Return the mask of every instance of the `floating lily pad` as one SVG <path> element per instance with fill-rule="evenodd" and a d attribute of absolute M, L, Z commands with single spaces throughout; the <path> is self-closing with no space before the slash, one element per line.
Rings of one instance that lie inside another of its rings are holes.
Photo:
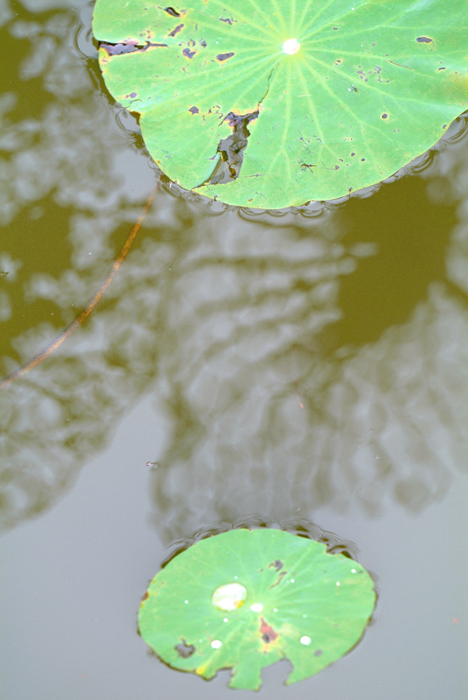
<path fill-rule="evenodd" d="M 100 64 L 108 90 L 127 109 L 141 115 L 142 134 L 150 154 L 170 179 L 186 188 L 230 204 L 264 208 L 277 208 L 337 198 L 386 178 L 438 141 L 452 120 L 468 107 L 468 14 L 465 0 L 405 0 L 328 0 L 276 0 L 221 2 L 217 0 L 193 0 L 168 7 L 153 0 L 97 0 L 93 20 L 94 35 L 100 42 Z"/>
<path fill-rule="evenodd" d="M 258 689 L 261 684 L 261 670 L 284 657 L 294 665 L 287 684 L 312 676 L 348 652 L 360 640 L 375 606 L 376 595 L 371 577 L 360 564 L 342 555 L 328 553 L 324 544 L 275 529 L 237 529 L 202 540 L 175 557 L 153 580 L 141 603 L 139 614 L 139 630 L 144 640 L 164 662 L 176 669 L 193 672 L 207 679 L 214 677 L 219 669 L 231 668 L 230 688 Z"/>

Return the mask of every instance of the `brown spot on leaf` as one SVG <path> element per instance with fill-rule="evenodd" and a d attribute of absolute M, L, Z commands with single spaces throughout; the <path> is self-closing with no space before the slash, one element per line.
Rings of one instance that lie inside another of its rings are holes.
<path fill-rule="evenodd" d="M 142 599 L 142 602 L 148 599 L 149 597 L 149 593 L 150 592 L 146 591 Z"/>
<path fill-rule="evenodd" d="M 386 119 L 388 118 L 388 114 L 386 113 L 382 113 L 381 118 L 385 120 Z"/>
<path fill-rule="evenodd" d="M 283 567 L 284 566 L 283 562 L 278 559 L 270 563 L 268 568 L 274 568 L 278 571 L 280 571 Z"/>
<path fill-rule="evenodd" d="M 192 115 L 198 114 L 200 112 L 199 108 L 195 106 L 191 106 L 188 111 L 191 112 Z"/>
<path fill-rule="evenodd" d="M 137 97 L 137 93 L 135 92 L 133 92 L 124 96 L 126 97 L 124 98 L 128 99 L 132 98 L 132 99 Z"/>
<path fill-rule="evenodd" d="M 229 52 L 231 53 L 218 54 L 216 57 L 216 59 L 220 62 L 222 62 L 230 58 L 236 54 L 233 52 Z"/>
<path fill-rule="evenodd" d="M 179 17 L 181 15 L 172 7 L 166 7 L 165 10 L 168 14 L 175 17 Z"/>
<path fill-rule="evenodd" d="M 197 53 L 197 51 L 196 50 L 192 50 L 188 48 L 184 48 L 182 52 L 185 57 L 189 59 L 192 59 Z"/>
<path fill-rule="evenodd" d="M 183 638 L 179 644 L 174 647 L 178 653 L 180 657 L 184 658 L 188 658 L 195 653 L 195 647 L 186 643 L 186 642 Z"/>
<path fill-rule="evenodd" d="M 268 587 L 271 588 L 276 587 L 281 581 L 284 576 L 285 576 L 287 572 L 285 571 L 284 571 L 280 573 L 275 583 Z"/>
<path fill-rule="evenodd" d="M 261 618 L 260 633 L 263 641 L 268 644 L 274 641 L 278 636 L 271 626 L 267 624 L 263 617 Z"/>
<path fill-rule="evenodd" d="M 434 41 L 430 38 L 425 36 L 421 36 L 416 39 L 417 42 L 422 43 L 431 43 Z"/>
<path fill-rule="evenodd" d="M 177 35 L 183 28 L 186 25 L 182 24 L 178 24 L 168 35 L 168 36 L 173 37 Z"/>

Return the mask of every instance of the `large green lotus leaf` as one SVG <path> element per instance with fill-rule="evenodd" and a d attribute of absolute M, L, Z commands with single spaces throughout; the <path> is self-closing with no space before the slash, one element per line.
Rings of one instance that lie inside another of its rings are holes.
<path fill-rule="evenodd" d="M 202 540 L 173 559 L 153 580 L 141 603 L 139 614 L 139 629 L 143 638 L 164 662 L 177 669 L 194 672 L 209 680 L 222 668 L 233 668 L 229 686 L 234 688 L 257 689 L 261 686 L 261 669 L 283 658 L 289 659 L 294 668 L 286 683 L 292 683 L 313 675 L 348 652 L 361 638 L 375 605 L 376 597 L 371 577 L 361 565 L 340 554 L 329 554 L 324 544 L 275 529 L 237 529 Z"/>
<path fill-rule="evenodd" d="M 100 62 L 107 88 L 124 107 L 141 115 L 141 128 L 148 150 L 168 177 L 183 187 L 231 204 L 264 208 L 279 208 L 315 200 L 333 199 L 382 180 L 436 143 L 452 120 L 468 107 L 468 8 L 465 0 L 237 0 L 230 2 L 215 0 L 191 0 L 168 7 L 153 0 L 97 0 L 93 20 L 94 35 L 101 41 Z M 244 135 L 250 134 L 238 177 L 222 184 L 208 184 L 219 158 L 218 143 L 230 135 L 237 121 L 231 115 L 250 115 L 258 111 L 258 117 L 250 122 Z"/>

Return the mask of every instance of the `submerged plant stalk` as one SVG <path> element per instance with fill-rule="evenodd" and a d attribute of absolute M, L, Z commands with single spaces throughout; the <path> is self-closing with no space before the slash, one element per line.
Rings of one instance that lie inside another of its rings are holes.
<path fill-rule="evenodd" d="M 0 381 L 0 388 L 7 386 L 15 380 L 23 376 L 32 369 L 36 367 L 46 359 L 70 337 L 75 331 L 85 321 L 95 308 L 109 287 L 114 278 L 126 257 L 135 239 L 151 206 L 155 195 L 159 188 L 159 182 L 152 191 L 147 200 L 138 219 L 132 229 L 113 264 L 111 269 L 108 275 L 85 307 L 78 315 L 55 339 L 50 345 L 4 379 Z"/>

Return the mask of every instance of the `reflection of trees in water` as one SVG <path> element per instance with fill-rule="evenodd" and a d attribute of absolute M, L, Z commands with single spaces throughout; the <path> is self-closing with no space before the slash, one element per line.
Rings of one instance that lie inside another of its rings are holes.
<path fill-rule="evenodd" d="M 129 224 L 134 221 L 145 192 L 153 186 L 154 176 L 144 157 L 127 147 L 106 100 L 96 87 L 95 74 L 86 67 L 93 64 L 81 51 L 97 56 L 96 50 L 86 38 L 73 12 L 51 11 L 36 15 L 16 7 L 12 19 L 3 26 L 1 45 L 9 70 L 0 75 L 3 92 L 0 102 L 0 224 L 9 228 L 2 238 L 0 257 L 0 272 L 9 273 L 13 265 L 17 274 L 1 277 L 0 298 L 1 319 L 0 350 L 2 355 L 14 352 L 9 340 L 30 325 L 37 325 L 38 318 L 57 330 L 76 313 L 75 306 L 84 303 L 103 275 L 118 246 L 125 238 Z M 74 287 L 69 309 L 59 318 L 54 300 L 45 301 L 36 294 L 41 273 L 58 277 L 70 262 L 80 280 L 82 292 L 78 297 Z"/>
<path fill-rule="evenodd" d="M 351 502 L 374 514 L 387 494 L 412 511 L 420 509 L 445 492 L 451 468 L 465 467 L 468 381 L 467 370 L 468 329 L 466 308 L 445 291 L 443 252 L 448 243 L 454 213 L 442 206 L 433 206 L 426 200 L 420 179 L 411 185 L 412 209 L 418 212 L 420 228 L 412 233 L 402 209 L 410 183 L 399 182 L 363 202 L 351 200 L 327 237 L 320 226 L 304 235 L 289 227 L 264 232 L 223 230 L 222 236 L 197 248 L 180 268 L 167 303 L 168 331 L 166 341 L 173 351 L 161 356 L 161 376 L 166 378 L 167 406 L 175 429 L 153 478 L 157 520 L 171 535 L 190 532 L 202 523 L 224 519 L 230 521 L 250 512 L 272 513 L 277 517 L 289 517 L 300 507 L 305 514 L 327 503 L 344 510 Z M 375 221 L 384 221 L 387 211 L 394 212 L 392 224 L 375 229 Z M 337 228 L 349 231 L 340 241 L 332 237 Z M 353 220 L 360 223 L 354 234 Z"/>
<path fill-rule="evenodd" d="M 9 68 L 0 73 L 0 224 L 5 227 L 0 235 L 0 347 L 2 376 L 45 346 L 72 319 L 99 284 L 134 221 L 147 193 L 154 185 L 154 174 L 143 155 L 125 144 L 118 109 L 116 121 L 106 99 L 97 88 L 96 51 L 74 11 L 48 10 L 38 14 L 38 2 L 28 12 L 17 1 L 0 13 L 2 65 Z M 80 354 L 70 347 L 70 358 L 65 353 L 56 358 L 52 374 L 49 365 L 3 391 L 0 397 L 0 469 L 2 518 L 9 523 L 47 507 L 69 482 L 80 463 L 103 444 L 105 432 L 123 409 L 122 400 L 116 402 L 114 392 L 125 391 L 130 402 L 137 392 L 124 384 L 121 367 L 114 371 L 96 351 Z M 160 203 L 163 221 L 171 218 L 172 202 Z M 82 0 L 83 16 L 89 26 L 92 7 Z M 109 385 L 103 384 L 103 371 L 109 377 Z"/>
<path fill-rule="evenodd" d="M 48 507 L 68 485 L 82 463 L 102 447 L 125 410 L 150 388 L 164 403 L 169 433 L 154 476 L 155 522 L 171 536 L 188 534 L 207 522 L 261 512 L 278 518 L 305 515 L 324 503 L 345 509 L 351 502 L 374 513 L 389 495 L 411 510 L 420 509 L 445 492 L 451 467 L 466 467 L 467 325 L 465 297 L 454 285 L 463 286 L 450 266 L 452 257 L 458 266 L 468 264 L 461 209 L 433 202 L 425 195 L 432 182 L 415 178 L 382 188 L 378 194 L 318 218 L 262 216 L 252 222 L 229 210 L 218 219 L 198 213 L 196 207 L 160 193 L 148 222 L 154 230 L 144 232 L 100 309 L 87 326 L 50 361 L 2 392 L 1 471 L 4 519 L 8 524 Z M 36 57 L 32 63 L 41 67 L 42 93 L 54 97 L 33 119 L 36 136 L 24 145 L 18 136 L 8 157 L 15 173 L 4 215 L 20 234 L 20 241 L 8 239 L 8 264 L 20 259 L 23 265 L 2 285 L 11 306 L 7 345 L 22 362 L 44 346 L 91 295 L 127 232 L 128 223 L 136 217 L 135 201 L 143 201 L 153 178 L 143 158 L 122 147 L 122 136 L 88 78 L 76 80 L 77 89 L 59 98 L 52 88 L 55 64 Z M 63 216 L 48 254 L 38 262 L 25 234 L 43 207 L 51 223 Z M 447 150 L 436 158 L 431 168 L 453 156 L 459 160 L 451 167 L 468 173 L 468 163 L 460 149 Z M 35 306 L 30 325 L 19 326 L 18 298 Z M 52 50 L 64 53 L 69 37 L 56 31 Z M 11 125 L 11 135 L 24 133 L 29 117 Z M 47 153 L 58 167 L 43 168 Z M 31 169 L 21 167 L 21 155 L 25 152 Z M 55 250 L 62 236 L 64 241 L 59 257 Z"/>

